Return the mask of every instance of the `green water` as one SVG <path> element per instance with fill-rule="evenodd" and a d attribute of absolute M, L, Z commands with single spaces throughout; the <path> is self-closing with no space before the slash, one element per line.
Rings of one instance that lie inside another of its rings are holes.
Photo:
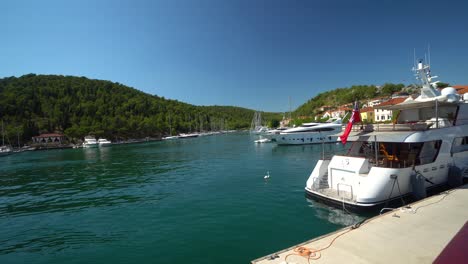
<path fill-rule="evenodd" d="M 355 221 L 354 217 L 337 210 L 307 200 L 304 195 L 305 182 L 321 152 L 321 146 L 277 146 L 273 144 L 256 145 L 248 134 L 237 133 L 184 140 L 113 146 L 101 149 L 75 149 L 27 152 L 0 158 L 0 263 L 247 263 L 251 260 L 338 229 Z M 268 170 L 271 176 L 269 182 L 262 179 Z M 328 150 L 338 146 L 327 145 Z"/>

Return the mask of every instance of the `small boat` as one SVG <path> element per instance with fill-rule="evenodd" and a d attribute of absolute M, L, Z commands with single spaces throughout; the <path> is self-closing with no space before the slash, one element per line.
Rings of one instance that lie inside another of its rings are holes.
<path fill-rule="evenodd" d="M 84 148 L 97 148 L 98 146 L 98 144 L 95 138 L 91 136 L 87 136 L 84 138 L 83 147 Z"/>
<path fill-rule="evenodd" d="M 4 156 L 9 155 L 13 153 L 12 149 L 4 144 L 4 136 L 3 119 L 2 122 L 2 146 L 0 146 L 0 156 Z"/>
<path fill-rule="evenodd" d="M 188 134 L 180 134 L 179 137 L 181 139 L 190 138 L 199 137 L 199 134 L 197 133 L 192 133 Z"/>
<path fill-rule="evenodd" d="M 4 146 L 0 146 L 0 156 L 6 156 L 12 154 L 13 152 L 11 148 L 7 146 L 3 145 Z"/>
<path fill-rule="evenodd" d="M 109 146 L 113 143 L 112 142 L 106 139 L 102 138 L 101 137 L 98 141 L 99 148 L 100 147 L 104 147 Z"/>
<path fill-rule="evenodd" d="M 266 143 L 271 142 L 271 140 L 267 138 L 263 138 L 256 140 L 253 142 L 258 143 Z"/>
<path fill-rule="evenodd" d="M 163 137 L 162 140 L 172 140 L 177 139 L 180 137 L 178 136 L 166 136 L 168 137 Z"/>

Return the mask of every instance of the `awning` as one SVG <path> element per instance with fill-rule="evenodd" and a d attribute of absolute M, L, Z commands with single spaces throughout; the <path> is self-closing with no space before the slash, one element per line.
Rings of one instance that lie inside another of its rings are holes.
<path fill-rule="evenodd" d="M 410 100 L 394 105 L 386 105 L 380 106 L 378 105 L 374 107 L 375 109 L 396 110 L 404 110 L 413 109 L 424 108 L 435 107 L 436 103 L 436 101 L 435 100 L 427 101 L 421 101 Z M 449 106 L 453 106 L 453 107 L 457 106 L 458 102 L 453 102 L 439 101 L 438 103 L 438 107 Z"/>

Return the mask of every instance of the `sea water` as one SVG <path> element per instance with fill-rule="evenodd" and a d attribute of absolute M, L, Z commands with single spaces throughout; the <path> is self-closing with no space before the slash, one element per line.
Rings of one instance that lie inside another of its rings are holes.
<path fill-rule="evenodd" d="M 255 137 L 244 132 L 179 140 L 118 145 L 93 149 L 73 149 L 25 152 L 0 158 L 0 263 L 247 263 L 251 260 L 355 223 L 357 217 L 306 199 L 304 189 L 306 181 L 323 150 L 332 151 L 339 145 L 325 145 L 278 146 L 274 144 L 254 144 Z M 263 178 L 269 172 L 269 180 Z"/>

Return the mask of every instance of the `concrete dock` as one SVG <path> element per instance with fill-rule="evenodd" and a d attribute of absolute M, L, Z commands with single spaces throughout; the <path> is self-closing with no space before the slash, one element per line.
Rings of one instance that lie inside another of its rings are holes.
<path fill-rule="evenodd" d="M 348 227 L 326 235 L 308 241 L 290 248 L 252 261 L 255 264 L 272 264 L 330 263 L 432 263 L 462 228 L 468 220 L 468 185 L 432 196 L 409 205 L 411 208 L 400 208 L 369 219 L 356 228 Z M 466 258 L 460 262 L 468 263 Z M 463 247 L 468 251 L 468 245 Z"/>

